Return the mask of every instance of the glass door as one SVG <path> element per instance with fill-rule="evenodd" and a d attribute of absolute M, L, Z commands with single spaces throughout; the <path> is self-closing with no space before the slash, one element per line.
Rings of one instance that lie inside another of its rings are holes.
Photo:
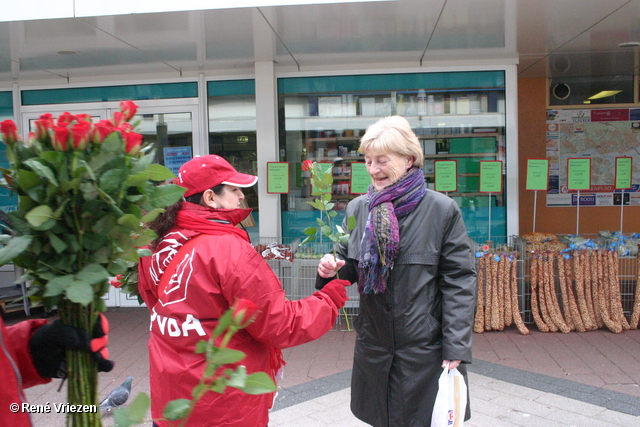
<path fill-rule="evenodd" d="M 139 108 L 131 123 L 139 122 L 136 131 L 143 135 L 144 142 L 154 142 L 156 153 L 156 162 L 164 165 L 176 173 L 181 165 L 195 156 L 205 154 L 206 147 L 194 130 L 199 128 L 197 99 L 187 98 L 181 99 L 135 101 Z M 113 117 L 113 113 L 119 109 L 119 101 L 98 104 L 65 104 L 41 106 L 31 106 L 23 107 L 21 122 L 22 128 L 21 133 L 25 135 L 31 128 L 33 122 L 45 113 L 51 113 L 55 119 L 64 112 L 75 114 L 83 113 L 91 115 L 94 121 Z M 111 288 L 109 293 L 103 297 L 108 307 L 120 306 L 139 307 L 138 298 L 132 298 L 115 288 Z M 14 209 L 18 207 L 16 199 Z"/>

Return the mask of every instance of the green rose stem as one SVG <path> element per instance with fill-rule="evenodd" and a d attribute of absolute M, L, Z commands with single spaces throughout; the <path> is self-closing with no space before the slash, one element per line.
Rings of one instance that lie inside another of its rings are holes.
<path fill-rule="evenodd" d="M 98 408 L 98 373 L 97 364 L 90 353 L 80 350 L 67 350 L 67 397 L 69 405 L 79 405 L 94 404 Z M 60 317 L 63 323 L 79 328 L 87 332 L 88 336 L 92 336 L 92 326 L 97 318 L 93 303 L 86 306 L 66 300 L 61 300 L 59 305 Z M 96 410 L 96 412 L 87 411 L 67 414 L 67 426 L 75 426 L 98 427 L 102 426 L 100 412 Z"/>
<path fill-rule="evenodd" d="M 311 178 L 312 187 L 316 189 L 311 193 L 321 197 L 307 203 L 320 211 L 320 217 L 317 221 L 322 236 L 328 237 L 332 243 L 332 253 L 335 259 L 337 259 L 336 245 L 340 243 L 348 244 L 349 234 L 340 226 L 335 225 L 335 230 L 331 219 L 338 214 L 333 210 L 335 205 L 332 201 L 333 173 L 333 164 L 326 171 L 321 164 L 309 160 L 305 160 L 302 165 L 302 169 L 311 172 Z M 302 245 L 313 240 L 319 231 L 316 227 L 309 227 L 303 231 L 307 237 L 299 244 Z M 352 216 L 347 219 L 347 231 L 355 229 L 355 217 Z M 344 316 L 348 331 L 351 331 L 349 320 L 345 308 L 341 307 Z M 336 267 L 336 278 L 339 279 L 339 272 Z M 323 217 L 323 212 L 326 217 L 326 223 Z"/>

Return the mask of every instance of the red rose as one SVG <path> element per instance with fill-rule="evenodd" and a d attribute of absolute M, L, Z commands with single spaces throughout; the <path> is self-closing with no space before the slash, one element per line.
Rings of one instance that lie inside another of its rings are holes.
<path fill-rule="evenodd" d="M 258 308 L 252 301 L 245 298 L 238 298 L 235 302 L 233 306 L 233 319 L 238 325 L 245 326 L 254 320 L 258 312 Z"/>
<path fill-rule="evenodd" d="M 139 153 L 142 143 L 142 135 L 134 132 L 128 132 L 123 135 L 125 142 L 125 153 L 129 155 L 133 156 Z"/>
<path fill-rule="evenodd" d="M 90 138 L 95 144 L 99 144 L 103 142 L 106 137 L 114 131 L 114 127 L 112 122 L 108 120 L 101 120 L 94 125 L 92 130 L 92 134 Z"/>
<path fill-rule="evenodd" d="M 120 110 L 124 115 L 125 119 L 127 122 L 131 120 L 134 116 L 138 108 L 138 107 L 133 101 L 127 100 L 129 101 L 121 101 L 120 104 Z"/>
<path fill-rule="evenodd" d="M 38 140 L 44 141 L 49 140 L 50 136 L 50 131 L 54 125 L 54 121 L 51 114 L 49 113 L 41 115 L 39 119 L 35 121 L 35 133 Z"/>
<path fill-rule="evenodd" d="M 123 278 L 122 274 L 118 274 L 112 279 L 110 281 L 111 286 L 116 287 L 114 288 L 119 288 L 123 286 L 122 279 Z"/>
<path fill-rule="evenodd" d="M 27 144 L 25 144 L 29 147 L 33 145 L 36 140 L 36 136 L 35 132 L 29 132 L 28 135 Z"/>
<path fill-rule="evenodd" d="M 125 116 L 122 112 L 118 111 L 114 112 L 112 121 L 115 127 L 120 126 L 124 123 L 126 122 Z"/>
<path fill-rule="evenodd" d="M 308 171 L 312 170 L 313 166 L 313 162 L 312 161 L 307 159 L 302 162 L 302 170 L 304 171 Z"/>
<path fill-rule="evenodd" d="M 58 117 L 57 125 L 59 126 L 63 126 L 68 124 L 76 120 L 76 116 L 68 112 L 65 112 Z"/>
<path fill-rule="evenodd" d="M 15 123 L 11 120 L 6 120 L 0 123 L 0 132 L 2 135 L 3 140 L 5 144 L 10 144 L 16 142 L 19 138 L 17 132 L 17 127 Z"/>
<path fill-rule="evenodd" d="M 52 144 L 53 148 L 58 151 L 66 151 L 68 147 L 70 132 L 68 128 L 64 126 L 56 126 L 54 129 L 54 136 Z"/>
<path fill-rule="evenodd" d="M 71 131 L 73 138 L 73 145 L 74 149 L 79 150 L 84 150 L 86 147 L 90 136 L 91 130 L 91 123 L 83 120 L 75 124 L 71 127 Z"/>

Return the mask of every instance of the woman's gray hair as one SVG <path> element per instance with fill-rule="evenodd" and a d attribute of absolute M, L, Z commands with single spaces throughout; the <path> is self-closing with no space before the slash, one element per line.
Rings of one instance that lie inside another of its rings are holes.
<path fill-rule="evenodd" d="M 359 152 L 363 154 L 370 150 L 392 153 L 413 157 L 414 160 L 413 165 L 417 167 L 422 168 L 424 157 L 422 145 L 413 131 L 408 121 L 403 116 L 390 116 L 381 119 L 368 127 L 366 132 L 361 139 Z"/>

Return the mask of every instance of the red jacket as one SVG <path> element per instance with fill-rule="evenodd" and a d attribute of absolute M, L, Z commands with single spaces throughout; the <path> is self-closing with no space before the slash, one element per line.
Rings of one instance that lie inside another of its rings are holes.
<path fill-rule="evenodd" d="M 48 322 L 44 319 L 23 321 L 12 326 L 5 327 L 4 321 L 0 318 L 0 377 L 3 383 L 0 389 L 0 424 L 15 427 L 28 427 L 32 425 L 29 413 L 21 410 L 15 413 L 11 411 L 10 405 L 15 403 L 21 406 L 27 402 L 22 389 L 49 382 L 52 379 L 40 377 L 33 364 L 29 348 L 29 341 L 34 332 L 40 327 Z"/>
<path fill-rule="evenodd" d="M 295 346 L 317 339 L 331 329 L 339 310 L 326 294 L 319 292 L 301 300 L 293 301 L 287 300 L 279 279 L 249 242 L 234 234 L 203 237 L 180 266 L 162 294 L 158 295 L 157 288 L 161 275 L 173 256 L 187 240 L 200 234 L 192 230 L 174 228 L 165 237 L 152 256 L 142 259 L 139 265 L 139 286 L 141 294 L 151 312 L 151 327 L 149 346 L 152 418 L 161 418 L 163 409 L 168 402 L 180 398 L 191 399 L 191 392 L 201 377 L 205 364 L 203 355 L 194 353 L 195 344 L 209 337 L 219 318 L 233 303 L 236 298 L 247 298 L 258 306 L 260 313 L 254 322 L 234 335 L 228 347 L 243 351 L 247 356 L 239 364 L 245 365 L 249 374 L 258 371 L 274 374 L 270 364 L 272 346 L 280 349 Z M 268 410 L 272 405 L 274 394 L 249 395 L 230 387 L 221 395 L 210 391 L 199 401 L 186 426 L 223 426 L 265 427 L 268 422 Z M 235 225 L 245 217 L 243 210 L 215 211 L 189 203 L 183 203 L 183 208 L 209 219 L 226 219 Z M 169 425 L 156 420 L 159 426 Z"/>

